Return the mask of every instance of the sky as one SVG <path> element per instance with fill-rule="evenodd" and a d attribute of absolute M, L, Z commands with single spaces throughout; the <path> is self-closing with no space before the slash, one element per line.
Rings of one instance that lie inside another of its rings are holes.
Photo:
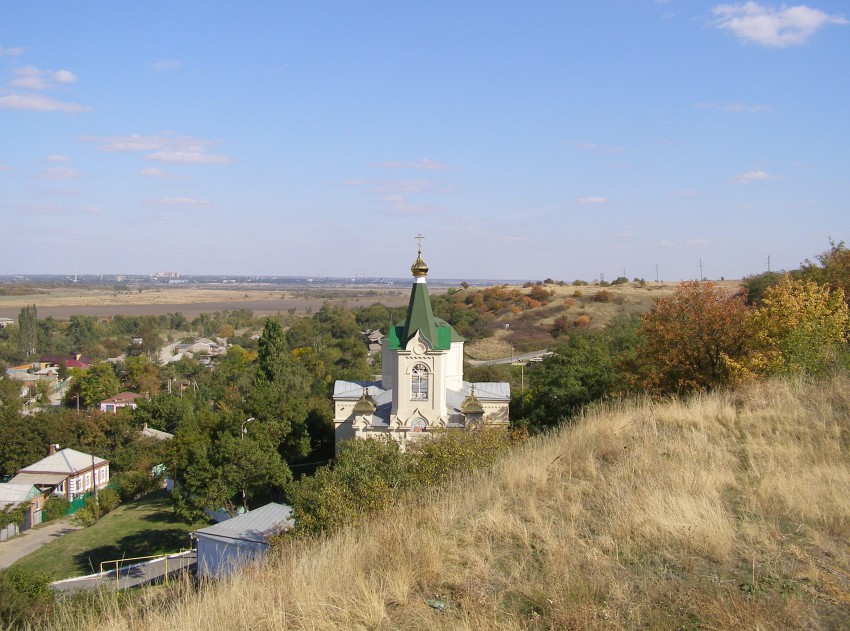
<path fill-rule="evenodd" d="M 343 1 L 19 2 L 0 0 L 0 275 L 148 273 L 406 277 L 416 254 L 418 233 L 431 278 L 500 279 L 646 279 L 739 278 L 768 270 L 792 269 L 850 235 L 850 7 L 845 0 L 812 0 L 809 4 L 680 0 L 514 1 Z"/>

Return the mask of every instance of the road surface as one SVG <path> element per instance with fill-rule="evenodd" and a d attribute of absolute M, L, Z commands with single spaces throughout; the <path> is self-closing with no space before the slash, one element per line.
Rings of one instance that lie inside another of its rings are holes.
<path fill-rule="evenodd" d="M 54 589 L 61 592 L 70 592 L 102 588 L 113 589 L 123 589 L 145 585 L 163 580 L 167 571 L 169 577 L 192 568 L 196 565 L 196 551 L 192 550 L 187 552 L 174 555 L 168 555 L 167 561 L 162 557 L 151 561 L 121 566 L 117 580 L 114 569 L 102 573 L 57 581 L 51 584 Z M 114 568 L 114 563 L 108 565 Z"/>
<path fill-rule="evenodd" d="M 547 348 L 542 350 L 520 354 L 516 354 L 503 358 L 491 360 L 475 360 L 471 359 L 467 362 L 473 366 L 481 366 L 501 364 L 510 364 L 530 361 L 542 357 L 550 353 Z"/>
<path fill-rule="evenodd" d="M 44 545 L 60 537 L 81 527 L 71 522 L 71 517 L 62 518 L 30 529 L 12 538 L 0 543 L 0 569 L 5 568 Z"/>

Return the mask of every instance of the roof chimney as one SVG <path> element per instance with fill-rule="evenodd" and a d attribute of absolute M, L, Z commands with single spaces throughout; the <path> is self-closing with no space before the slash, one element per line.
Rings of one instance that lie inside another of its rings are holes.
<path fill-rule="evenodd" d="M 51 444 L 49 447 L 49 451 L 48 455 L 52 455 L 58 452 L 59 450 L 59 444 Z"/>

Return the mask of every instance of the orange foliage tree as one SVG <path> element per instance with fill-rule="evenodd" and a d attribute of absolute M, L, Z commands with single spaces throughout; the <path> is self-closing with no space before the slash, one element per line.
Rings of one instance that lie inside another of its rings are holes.
<path fill-rule="evenodd" d="M 748 308 L 743 294 L 734 294 L 709 282 L 683 282 L 673 295 L 657 300 L 650 312 L 643 317 L 641 331 L 642 341 L 635 353 L 629 357 L 621 368 L 630 373 L 633 386 L 657 393 L 682 392 L 714 388 L 730 384 L 735 374 L 733 367 L 735 362 L 743 359 L 749 351 L 749 338 L 746 326 Z"/>

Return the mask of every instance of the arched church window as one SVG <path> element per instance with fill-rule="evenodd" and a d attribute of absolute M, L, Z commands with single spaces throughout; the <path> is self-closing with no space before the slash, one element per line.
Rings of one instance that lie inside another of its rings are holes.
<path fill-rule="evenodd" d="M 416 364 L 411 371 L 411 400 L 427 400 L 429 387 L 429 371 L 427 366 L 423 364 Z"/>

